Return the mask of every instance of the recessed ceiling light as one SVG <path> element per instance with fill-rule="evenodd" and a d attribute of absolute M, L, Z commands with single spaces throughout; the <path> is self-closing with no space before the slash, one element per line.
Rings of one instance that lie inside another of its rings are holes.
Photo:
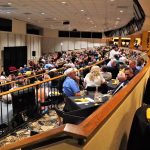
<path fill-rule="evenodd" d="M 82 10 L 79 11 L 84 12 L 83 8 Z"/>
<path fill-rule="evenodd" d="M 118 17 L 115 19 L 120 20 L 120 18 Z"/>
<path fill-rule="evenodd" d="M 110 0 L 112 2 L 116 0 Z"/>
<path fill-rule="evenodd" d="M 32 18 L 27 18 L 29 20 Z"/>
<path fill-rule="evenodd" d="M 9 2 L 8 5 L 9 5 L 13 4 Z"/>
<path fill-rule="evenodd" d="M 43 15 L 46 13 L 42 12 L 40 13 Z"/>
<path fill-rule="evenodd" d="M 91 18 L 87 17 L 88 20 Z"/>
<path fill-rule="evenodd" d="M 120 13 L 123 13 L 125 11 L 121 10 L 120 9 Z"/>
<path fill-rule="evenodd" d="M 12 13 L 8 11 L 5 13 L 9 14 Z"/>
<path fill-rule="evenodd" d="M 60 3 L 65 4 L 67 3 L 64 1 Z"/>

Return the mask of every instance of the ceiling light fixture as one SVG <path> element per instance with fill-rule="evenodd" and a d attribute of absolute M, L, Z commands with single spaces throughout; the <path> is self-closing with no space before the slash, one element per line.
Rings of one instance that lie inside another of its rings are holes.
<path fill-rule="evenodd" d="M 111 0 L 109 1 L 114 2 L 116 0 Z"/>
<path fill-rule="evenodd" d="M 9 11 L 5 13 L 9 14 L 12 12 Z"/>
<path fill-rule="evenodd" d="M 46 13 L 42 12 L 40 13 L 43 15 Z"/>
<path fill-rule="evenodd" d="M 13 4 L 9 2 L 8 5 L 9 5 Z"/>
<path fill-rule="evenodd" d="M 123 13 L 125 11 L 121 10 L 120 9 L 120 13 Z"/>
<path fill-rule="evenodd" d="M 79 11 L 84 12 L 83 8 L 82 10 Z"/>
<path fill-rule="evenodd" d="M 60 3 L 65 4 L 67 3 L 64 1 Z"/>

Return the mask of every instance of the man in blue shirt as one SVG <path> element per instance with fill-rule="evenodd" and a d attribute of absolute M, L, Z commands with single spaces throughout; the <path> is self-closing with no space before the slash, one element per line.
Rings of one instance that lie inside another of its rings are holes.
<path fill-rule="evenodd" d="M 67 76 L 64 82 L 63 83 L 63 92 L 66 96 L 70 97 L 68 96 L 81 96 L 79 87 L 78 83 L 77 83 L 79 79 L 78 78 L 76 75 L 76 69 L 74 68 L 70 68 L 68 69 L 63 73 Z"/>

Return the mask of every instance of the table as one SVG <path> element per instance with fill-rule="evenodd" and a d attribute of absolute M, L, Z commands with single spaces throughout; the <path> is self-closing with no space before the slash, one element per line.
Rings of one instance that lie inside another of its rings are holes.
<path fill-rule="evenodd" d="M 82 96 L 78 96 L 68 97 L 66 100 L 65 108 L 64 108 L 65 110 L 63 111 L 71 111 L 81 109 L 86 109 L 92 107 L 98 108 L 97 107 L 102 105 L 103 104 L 110 98 L 108 94 L 103 94 L 102 97 L 102 102 L 95 103 L 94 100 L 94 93 L 96 92 L 88 92 L 88 95 Z M 77 102 L 77 100 L 81 100 L 83 99 L 88 99 L 87 102 Z"/>

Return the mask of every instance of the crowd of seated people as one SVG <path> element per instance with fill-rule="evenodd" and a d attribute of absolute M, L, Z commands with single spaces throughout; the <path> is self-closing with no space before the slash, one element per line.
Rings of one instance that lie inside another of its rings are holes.
<path fill-rule="evenodd" d="M 27 77 L 28 77 L 42 73 L 46 72 L 46 71 L 50 72 L 52 70 L 57 69 L 61 67 L 67 68 L 72 67 L 80 68 L 88 65 L 89 64 L 93 64 L 93 63 L 102 59 L 101 55 L 100 50 L 94 49 L 92 50 L 91 50 L 80 52 L 61 52 L 53 53 L 53 54 L 40 57 L 38 62 L 36 63 L 32 61 L 29 62 L 29 66 L 26 65 L 22 66 L 18 69 L 16 69 L 16 68 L 12 66 L 11 69 L 12 67 L 10 74 L 6 75 L 4 71 L 1 73 L 1 77 L 2 75 L 5 77 L 4 81 L 1 81 L 1 83 L 4 83 L 16 80 L 22 76 Z M 26 83 L 33 83 L 35 82 L 35 78 L 32 78 L 31 80 Z M 15 68 L 15 70 L 13 69 Z"/>
<path fill-rule="evenodd" d="M 2 71 L 0 78 L 0 82 L 3 83 L 13 81 L 21 78 L 24 83 L 24 85 L 34 83 L 39 80 L 41 81 L 49 79 L 53 77 L 60 75 L 52 71 L 55 70 L 61 66 L 63 66 L 65 70 L 65 74 L 67 77 L 63 85 L 63 89 L 61 89 L 66 94 L 64 95 L 71 96 L 80 95 L 80 87 L 81 83 L 86 89 L 89 86 L 101 86 L 101 84 L 109 82 L 109 80 L 118 78 L 117 77 L 121 70 L 125 75 L 127 81 L 129 77 L 126 72 L 127 67 L 130 68 L 131 72 L 133 72 L 133 76 L 134 76 L 142 69 L 145 64 L 144 60 L 143 59 L 138 52 L 133 52 L 132 50 L 126 49 L 126 50 L 115 47 L 109 48 L 110 50 L 110 54 L 105 53 L 105 55 L 102 55 L 102 51 L 103 52 L 105 48 L 100 49 L 96 49 L 78 52 L 79 51 L 71 52 L 55 53 L 50 55 L 41 57 L 38 62 L 38 64 L 33 63 L 30 63 L 30 67 L 25 66 L 19 68 L 17 75 L 11 74 L 7 77 Z M 68 68 L 70 69 L 76 68 L 78 69 L 85 66 L 93 64 L 98 61 L 101 61 L 99 60 L 104 60 L 103 66 L 99 67 L 100 66 L 95 66 L 91 68 L 90 73 L 89 70 L 85 73 L 81 82 L 80 81 L 81 75 L 78 79 L 75 72 L 76 71 L 69 70 L 68 72 Z M 23 75 L 26 77 L 32 76 L 37 74 L 37 70 L 38 72 L 44 68 L 45 70 L 43 71 L 48 73 L 48 75 L 45 74 L 38 78 L 39 77 L 34 77 L 26 79 Z M 41 88 L 46 87 L 56 86 L 58 83 L 58 81 L 54 82 L 50 81 L 41 85 Z M 6 90 L 10 90 L 14 84 L 13 84 Z M 107 59 L 110 61 L 105 61 Z"/>
<path fill-rule="evenodd" d="M 90 91 L 90 87 L 96 87 L 94 88 L 100 87 L 102 88 L 100 92 L 103 94 L 108 92 L 108 87 L 107 89 L 108 83 L 113 79 L 118 79 L 118 85 L 114 88 L 110 90 L 112 95 L 116 94 L 119 90 L 127 85 L 134 76 L 138 74 L 139 71 L 143 68 L 145 64 L 144 60 L 138 52 L 134 52 L 128 49 L 126 50 L 120 49 L 116 47 L 112 47 L 110 50 L 110 55 L 106 54 L 101 54 L 100 50 L 92 50 L 80 52 L 64 52 L 60 55 L 55 54 L 45 57 L 41 57 L 38 64 L 33 63 L 30 67 L 24 66 L 19 68 L 17 75 L 12 73 L 7 76 L 2 71 L 0 78 L 0 83 L 3 84 L 8 82 L 17 80 L 16 84 L 12 83 L 10 86 L 1 88 L 1 91 L 11 90 L 24 85 L 35 83 L 35 82 L 47 80 L 48 81 L 38 85 L 35 91 L 35 96 L 38 96 L 38 103 L 44 105 L 40 105 L 39 109 L 42 115 L 50 108 L 45 102 L 49 101 L 50 97 L 50 88 L 54 88 L 59 86 L 60 90 L 64 95 L 65 97 L 64 101 L 65 105 L 63 109 L 65 112 L 70 111 L 70 106 L 66 105 L 67 97 L 74 96 L 82 96 L 81 90 L 85 89 Z M 59 75 L 55 70 L 61 67 L 64 67 L 64 75 L 66 76 L 63 82 L 61 87 L 60 84 L 61 81 L 59 79 L 55 80 L 48 80 L 51 78 L 55 77 Z M 95 63 L 100 60 L 104 61 L 101 66 L 96 66 L 98 65 L 93 66 L 85 71 L 83 76 L 83 73 L 78 73 L 78 69 Z M 13 94 L 9 94 L 3 96 L 1 100 L 6 103 L 11 103 Z M 37 77 L 33 75 L 39 74 L 36 72 L 44 70 L 47 74 Z M 34 77 L 26 79 L 25 77 L 29 77 L 32 76 Z M 55 96 L 52 100 L 56 100 Z M 105 49 L 103 47 L 103 52 Z"/>
<path fill-rule="evenodd" d="M 143 59 L 140 54 L 141 53 L 135 52 L 133 52 L 130 50 L 129 49 L 125 50 L 117 48 L 110 50 L 112 51 L 109 58 L 109 62 L 100 67 L 98 66 L 93 66 L 89 72 L 89 73 L 86 74 L 83 80 L 84 80 L 84 89 L 87 89 L 87 87 L 95 87 L 99 86 L 99 87 L 104 84 L 107 85 L 107 81 L 108 82 L 112 79 L 116 79 L 119 81 L 117 86 L 113 89 L 112 90 L 112 94 L 113 94 L 117 93 L 120 89 L 130 82 L 131 79 L 144 67 L 145 63 Z M 69 75 L 67 72 L 67 78 L 64 82 L 63 86 L 63 90 L 64 94 L 68 96 L 81 96 L 79 83 L 76 81 L 75 76 L 75 72 L 69 72 Z M 74 76 L 73 78 L 72 76 L 73 74 Z"/>

